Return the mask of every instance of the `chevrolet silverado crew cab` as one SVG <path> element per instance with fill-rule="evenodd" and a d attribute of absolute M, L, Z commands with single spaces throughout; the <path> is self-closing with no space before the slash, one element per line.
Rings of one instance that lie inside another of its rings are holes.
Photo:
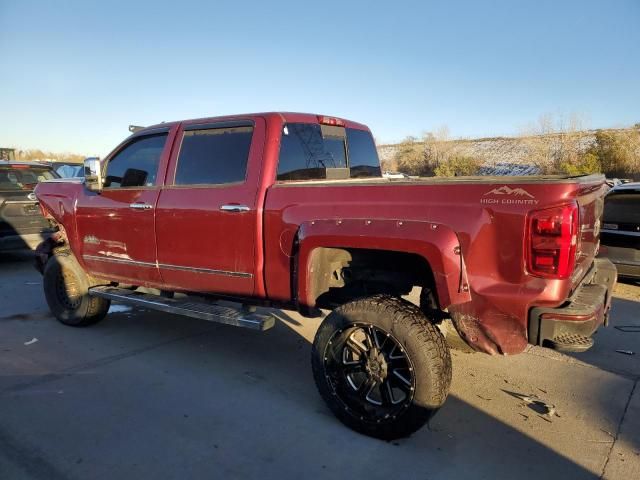
<path fill-rule="evenodd" d="M 608 259 L 596 259 L 605 187 L 603 176 L 561 177 L 469 177 L 410 179 L 383 179 L 372 135 L 366 126 L 340 118 L 294 113 L 262 113 L 164 123 L 136 131 L 103 160 L 87 159 L 84 181 L 40 183 L 35 192 L 45 215 L 59 227 L 57 233 L 37 248 L 37 264 L 44 276 L 44 294 L 54 315 L 65 325 L 86 326 L 105 318 L 111 300 L 263 331 L 274 325 L 274 318 L 263 307 L 293 309 L 308 317 L 331 309 L 318 330 L 312 348 L 312 370 L 319 392 L 335 415 L 348 426 L 367 435 L 388 439 L 409 435 L 421 427 L 445 403 L 451 380 L 451 359 L 444 333 L 483 353 L 509 355 L 522 352 L 529 343 L 572 352 L 588 349 L 597 326 L 607 322 L 616 270 Z M 402 298 L 414 289 L 421 292 L 419 306 Z"/>

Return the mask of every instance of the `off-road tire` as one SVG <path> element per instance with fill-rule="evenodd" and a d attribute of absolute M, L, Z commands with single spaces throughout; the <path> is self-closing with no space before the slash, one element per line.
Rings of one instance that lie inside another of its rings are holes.
<path fill-rule="evenodd" d="M 92 284 L 89 278 L 70 251 L 66 250 L 58 250 L 48 260 L 44 268 L 43 283 L 46 300 L 53 315 L 63 324 L 76 327 L 83 327 L 97 323 L 105 317 L 110 307 L 110 301 L 105 299 L 88 295 L 88 289 Z"/>
<path fill-rule="evenodd" d="M 312 367 L 315 381 L 321 395 L 337 418 L 350 428 L 366 435 L 387 440 L 405 437 L 420 429 L 437 411 L 445 402 L 450 387 L 452 371 L 450 354 L 444 338 L 436 326 L 431 323 L 420 308 L 402 299 L 387 295 L 376 295 L 349 302 L 335 309 L 322 323 L 315 337 L 312 350 Z M 364 414 L 353 409 L 340 395 L 340 389 L 336 388 L 338 376 L 333 373 L 329 356 L 335 354 L 337 335 L 346 335 L 349 330 L 363 325 L 370 325 L 378 332 L 384 332 L 399 345 L 413 369 L 412 388 L 412 397 L 408 397 L 403 410 L 387 418 Z"/>

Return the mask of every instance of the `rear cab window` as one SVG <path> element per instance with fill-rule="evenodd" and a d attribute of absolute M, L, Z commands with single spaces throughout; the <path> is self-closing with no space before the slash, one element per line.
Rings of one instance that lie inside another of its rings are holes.
<path fill-rule="evenodd" d="M 381 172 L 379 160 L 373 139 L 370 132 L 353 128 L 315 123 L 297 123 L 289 122 L 283 126 L 277 175 L 277 181 L 292 181 L 315 180 L 338 178 L 381 178 Z"/>
<path fill-rule="evenodd" d="M 38 182 L 59 178 L 50 168 L 43 166 L 38 166 L 15 164 L 17 165 L 0 165 L 0 190 L 32 190 Z"/>

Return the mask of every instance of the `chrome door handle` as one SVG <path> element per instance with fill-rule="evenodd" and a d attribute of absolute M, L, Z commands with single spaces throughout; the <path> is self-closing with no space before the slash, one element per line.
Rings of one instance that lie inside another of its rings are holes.
<path fill-rule="evenodd" d="M 133 203 L 129 205 L 130 208 L 140 210 L 149 210 L 153 208 L 153 206 L 148 204 L 142 203 Z"/>
<path fill-rule="evenodd" d="M 232 204 L 228 204 L 226 205 L 222 205 L 220 208 L 221 211 L 230 212 L 246 212 L 250 210 L 249 206 L 244 205 Z"/>

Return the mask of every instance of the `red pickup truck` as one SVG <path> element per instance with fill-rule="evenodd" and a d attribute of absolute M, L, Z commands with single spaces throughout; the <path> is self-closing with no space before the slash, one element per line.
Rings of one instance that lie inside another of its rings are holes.
<path fill-rule="evenodd" d="M 85 181 L 43 182 L 35 190 L 44 214 L 59 227 L 57 234 L 37 248 L 37 264 L 44 277 L 45 296 L 53 313 L 63 324 L 85 326 L 105 318 L 111 300 L 264 331 L 274 324 L 273 317 L 255 306 L 294 309 L 309 317 L 331 308 L 318 330 L 312 349 L 312 369 L 320 393 L 339 420 L 362 433 L 388 439 L 409 435 L 423 425 L 446 400 L 451 379 L 451 360 L 444 334 L 460 336 L 473 349 L 491 354 L 517 354 L 530 343 L 572 352 L 590 348 L 594 331 L 607 320 L 617 270 L 607 259 L 597 259 L 605 182 L 601 175 L 578 177 L 463 177 L 390 180 L 382 177 L 373 138 L 367 126 L 339 118 L 297 113 L 262 113 L 164 123 L 136 131 L 102 162 L 90 158 L 85 164 Z M 414 289 L 420 289 L 420 306 L 402 298 Z"/>

